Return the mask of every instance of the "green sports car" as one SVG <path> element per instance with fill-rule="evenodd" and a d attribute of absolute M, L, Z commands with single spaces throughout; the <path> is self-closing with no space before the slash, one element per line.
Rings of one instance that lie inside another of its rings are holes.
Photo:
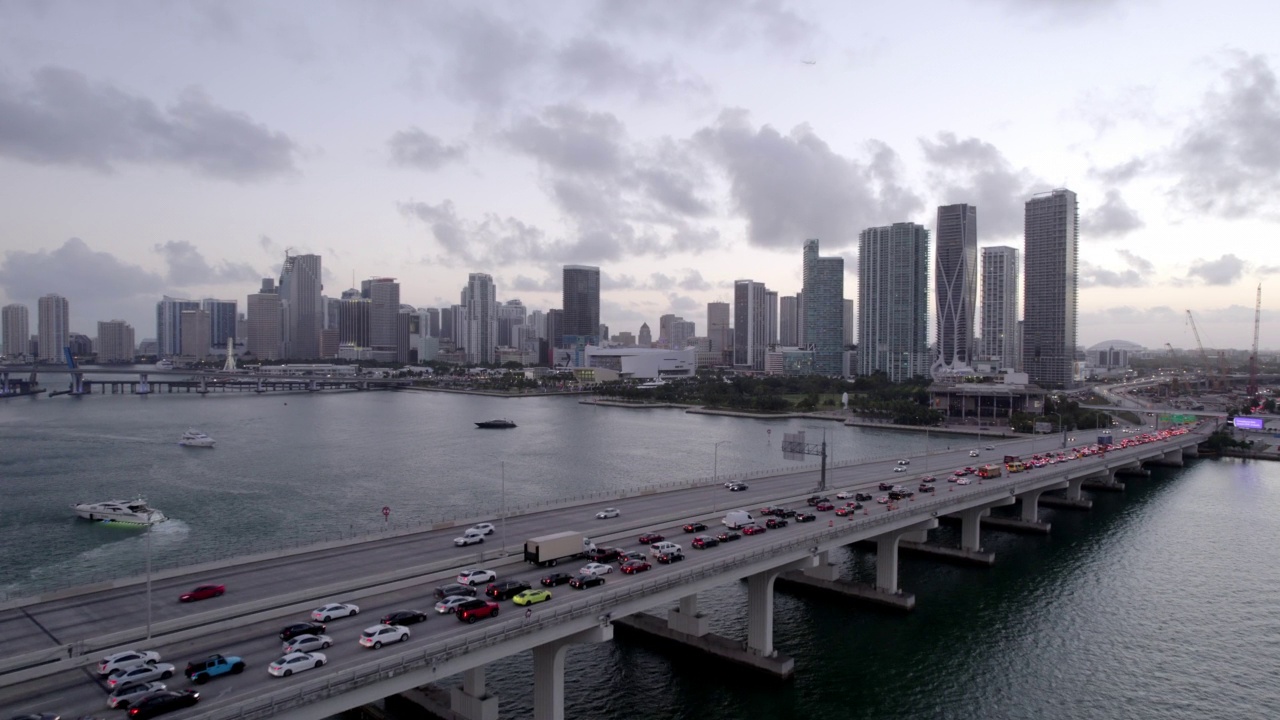
<path fill-rule="evenodd" d="M 517 605 L 530 605 L 552 599 L 552 593 L 548 590 L 539 588 L 526 590 L 514 596 L 512 601 Z"/>

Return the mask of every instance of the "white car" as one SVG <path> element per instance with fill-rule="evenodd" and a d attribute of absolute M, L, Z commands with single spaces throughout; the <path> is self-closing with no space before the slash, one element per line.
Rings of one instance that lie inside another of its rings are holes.
<path fill-rule="evenodd" d="M 282 652 L 286 654 L 305 652 L 312 652 L 319 649 L 328 649 L 332 644 L 332 638 L 327 635 L 322 635 L 303 634 L 282 643 Z"/>
<path fill-rule="evenodd" d="M 969 456 L 972 457 L 979 457 L 979 451 L 975 449 L 976 450 L 973 450 L 969 451 Z"/>
<path fill-rule="evenodd" d="M 973 481 L 967 477 L 961 477 L 956 480 L 956 485 L 970 485 Z"/>
<path fill-rule="evenodd" d="M 461 571 L 455 580 L 458 584 L 471 586 L 488 583 L 495 582 L 497 578 L 496 573 L 490 570 L 478 569 L 469 569 Z"/>
<path fill-rule="evenodd" d="M 168 679 L 174 675 L 175 669 L 174 665 L 167 663 L 158 663 L 154 664 L 145 664 L 117 670 L 109 675 L 106 682 L 108 687 L 113 690 L 126 685 L 151 681 Z"/>
<path fill-rule="evenodd" d="M 167 689 L 166 685 L 161 682 L 147 682 L 127 685 L 119 688 L 109 694 L 107 701 L 110 708 L 126 709 L 139 698 L 149 693 Z"/>
<path fill-rule="evenodd" d="M 396 642 L 402 642 L 408 640 L 410 636 L 410 632 L 408 628 L 401 626 L 380 624 L 365 629 L 362 633 L 359 642 L 362 646 L 377 649 L 381 648 L 385 644 Z"/>
<path fill-rule="evenodd" d="M 910 460 L 908 459 L 901 459 L 897 461 L 898 466 L 899 465 L 905 466 L 910 464 Z"/>
<path fill-rule="evenodd" d="M 988 445 L 983 449 L 988 450 L 993 450 L 995 449 L 993 445 Z"/>
<path fill-rule="evenodd" d="M 461 536 L 454 538 L 453 542 L 455 546 L 461 547 L 484 542 L 485 534 L 474 530 L 469 530 Z"/>
<path fill-rule="evenodd" d="M 484 535 L 489 535 L 494 533 L 496 528 L 492 523 L 485 522 L 483 523 L 479 523 L 471 527 L 466 531 L 468 534 L 472 532 L 478 532 Z"/>
<path fill-rule="evenodd" d="M 153 651 L 143 651 L 129 650 L 112 654 L 105 657 L 98 663 L 98 674 L 107 675 L 116 670 L 142 664 L 152 664 L 160 660 L 160 653 Z"/>
<path fill-rule="evenodd" d="M 620 516 L 620 511 L 615 508 L 607 508 L 595 514 L 596 519 L 602 519 L 615 518 Z"/>
<path fill-rule="evenodd" d="M 904 466 L 900 465 L 894 468 L 894 473 L 904 472 L 908 469 Z"/>
<path fill-rule="evenodd" d="M 269 674 L 278 677 L 287 677 L 297 672 L 320 667 L 325 664 L 327 659 L 325 655 L 320 653 L 292 652 L 271 663 L 268 667 Z"/>
<path fill-rule="evenodd" d="M 594 562 L 586 565 L 579 569 L 578 574 L 585 575 L 603 575 L 612 573 L 613 566 Z"/>
<path fill-rule="evenodd" d="M 442 599 L 435 604 L 435 610 L 440 614 L 452 613 L 456 611 L 457 606 L 464 602 L 471 600 L 472 598 L 468 596 L 454 595 L 450 595 Z"/>
<path fill-rule="evenodd" d="M 331 603 L 312 611 L 310 616 L 313 620 L 326 623 L 335 618 L 357 615 L 360 610 L 357 605 L 348 603 Z"/>
<path fill-rule="evenodd" d="M 854 497 L 855 493 L 852 491 L 841 491 L 836 494 L 837 499 L 849 499 Z"/>

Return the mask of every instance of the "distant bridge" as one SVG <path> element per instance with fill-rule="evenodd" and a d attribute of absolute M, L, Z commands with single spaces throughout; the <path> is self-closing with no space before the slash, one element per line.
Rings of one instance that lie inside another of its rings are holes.
<path fill-rule="evenodd" d="M 411 385 L 409 378 L 376 378 L 361 376 L 284 375 L 269 373 L 216 370 L 60 367 L 51 365 L 35 366 L 0 366 L 0 398 L 37 394 L 47 390 L 39 385 L 39 375 L 67 375 L 67 389 L 50 392 L 50 396 L 92 394 L 96 387 L 100 393 L 145 395 L 154 393 L 193 392 L 200 394 L 215 392 L 242 392 L 299 391 L 392 389 Z M 121 376 L 119 380 L 86 379 L 86 374 L 98 376 Z"/>

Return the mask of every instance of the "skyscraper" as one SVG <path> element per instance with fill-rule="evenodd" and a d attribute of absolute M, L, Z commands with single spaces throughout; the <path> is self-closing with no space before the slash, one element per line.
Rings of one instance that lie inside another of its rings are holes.
<path fill-rule="evenodd" d="M 890 226 L 868 228 L 860 234 L 860 259 L 858 311 L 858 374 L 863 375 L 884 372 L 892 382 L 901 382 L 927 373 L 929 365 L 927 341 L 928 306 L 928 232 L 923 226 L 913 223 L 897 223 Z"/>
<path fill-rule="evenodd" d="M 370 330 L 372 301 L 362 296 L 360 291 L 353 289 L 344 292 L 339 301 L 338 324 L 339 346 L 346 346 L 350 348 L 370 348 Z"/>
<path fill-rule="evenodd" d="M 814 350 L 814 373 L 832 376 L 842 375 L 843 370 L 843 259 L 838 257 L 819 257 L 819 239 L 809 239 L 804 243 L 803 260 L 804 325 L 804 342 Z"/>
<path fill-rule="evenodd" d="M 49 362 L 62 362 L 64 350 L 70 340 L 69 317 L 69 304 L 66 298 L 56 294 L 48 294 L 38 299 L 38 346 L 39 360 Z"/>
<path fill-rule="evenodd" d="M 600 320 L 600 273 L 598 267 L 571 265 L 566 265 L 563 269 L 562 295 L 564 316 L 563 337 L 577 336 L 584 339 L 574 343 L 578 345 L 589 344 L 597 344 Z M 560 338 L 555 338 L 556 342 L 561 342 Z"/>
<path fill-rule="evenodd" d="M 246 351 L 257 361 L 281 359 L 283 312 L 279 295 L 273 279 L 264 277 L 260 291 L 247 297 L 247 332 Z"/>
<path fill-rule="evenodd" d="M 505 347 L 518 347 L 516 339 L 516 328 L 523 326 L 525 322 L 527 311 L 525 307 L 519 299 L 512 299 L 497 307 L 497 318 L 498 326 L 497 345 Z"/>
<path fill-rule="evenodd" d="M 471 273 L 463 293 L 466 316 L 466 336 L 465 345 L 467 362 L 473 364 L 491 364 L 495 362 L 498 339 L 497 334 L 497 314 L 496 291 L 492 276 L 482 273 Z"/>
<path fill-rule="evenodd" d="M 781 296 L 779 300 L 779 344 L 785 347 L 796 347 L 799 342 L 799 329 L 801 321 L 799 310 L 798 300 L 796 296 Z"/>
<path fill-rule="evenodd" d="M 842 341 L 844 347 L 848 347 L 854 345 L 854 331 L 856 324 L 856 319 L 854 301 L 850 299 L 842 299 L 843 312 Z"/>
<path fill-rule="evenodd" d="M 97 322 L 97 338 L 95 344 L 95 349 L 98 363 L 120 363 L 133 362 L 135 358 L 135 331 L 129 324 L 122 320 L 112 320 Z"/>
<path fill-rule="evenodd" d="M 1022 339 L 1023 368 L 1032 383 L 1047 388 L 1069 389 L 1073 386 L 1078 300 L 1078 211 L 1076 194 L 1066 188 L 1036 195 L 1026 203 L 1024 227 L 1025 262 L 1024 269 L 1024 335 Z"/>
<path fill-rule="evenodd" d="M 1019 363 L 1017 328 L 1019 308 L 1019 291 L 1018 286 L 1020 271 L 1019 252 L 1016 248 L 1004 246 L 983 247 L 982 255 L 981 356 L 987 360 L 998 360 L 1001 368 L 1016 368 Z"/>
<path fill-rule="evenodd" d="M 163 296 L 162 300 L 157 303 L 156 314 L 156 327 L 158 350 L 158 355 L 163 358 L 173 357 L 183 354 L 182 346 L 181 323 L 182 312 L 188 310 L 199 309 L 199 305 L 196 301 Z"/>
<path fill-rule="evenodd" d="M 210 354 L 211 320 L 210 314 L 204 310 L 198 308 L 182 311 L 180 324 L 181 332 L 181 354 L 186 357 L 191 357 L 197 360 L 204 360 Z"/>
<path fill-rule="evenodd" d="M 207 298 L 201 301 L 200 308 L 209 314 L 210 326 L 210 337 L 208 343 L 211 348 L 225 349 L 228 338 L 236 338 L 237 303 L 233 300 L 222 300 Z"/>
<path fill-rule="evenodd" d="M 30 341 L 29 310 L 25 305 L 17 304 L 5 305 L 0 312 L 0 335 L 2 335 L 2 345 L 0 345 L 0 353 L 8 358 L 13 358 L 27 355 Z"/>
<path fill-rule="evenodd" d="M 653 343 L 652 338 L 651 331 L 647 323 L 642 323 L 639 332 L 637 346 L 641 348 L 651 348 Z"/>
<path fill-rule="evenodd" d="M 763 371 L 768 342 L 767 338 L 769 313 L 767 309 L 765 284 L 747 279 L 735 281 L 734 294 L 734 342 L 733 365 L 744 369 Z"/>
<path fill-rule="evenodd" d="M 427 319 L 427 327 L 423 329 L 423 334 L 427 336 L 437 338 L 441 336 L 441 314 L 439 308 L 425 308 Z"/>
<path fill-rule="evenodd" d="M 559 346 L 560 340 L 563 336 L 564 317 L 564 313 L 563 309 L 551 309 L 547 311 L 547 337 L 548 353 L 545 358 L 548 365 L 554 367 L 556 363 L 556 350 Z"/>
<path fill-rule="evenodd" d="M 398 356 L 397 348 L 404 344 L 407 348 L 407 331 L 403 339 L 399 338 L 400 285 L 394 278 L 386 277 L 366 279 L 361 284 L 361 297 L 369 301 L 369 347 L 376 353 L 387 353 L 387 359 Z M 385 356 L 375 355 L 380 358 Z"/>
<path fill-rule="evenodd" d="M 732 344 L 732 339 L 730 335 L 731 322 L 730 317 L 730 305 L 726 302 L 712 302 L 707 304 L 707 321 L 709 348 L 711 352 L 722 353 L 731 348 Z"/>
<path fill-rule="evenodd" d="M 935 298 L 937 310 L 937 337 L 934 349 L 937 355 L 930 368 L 932 376 L 936 381 L 948 375 L 968 373 L 974 352 L 974 323 L 977 283 L 977 231 L 976 208 L 965 203 L 938 207 L 935 235 Z"/>
<path fill-rule="evenodd" d="M 779 313 L 778 312 L 778 292 L 766 289 L 765 294 L 766 313 L 767 317 L 766 330 L 766 345 L 776 345 L 778 341 Z"/>
<path fill-rule="evenodd" d="M 323 320 L 322 293 L 322 264 L 320 255 L 309 254 L 286 256 L 280 276 L 279 293 L 284 313 L 283 333 L 284 355 L 285 359 L 314 359 L 320 356 L 319 334 Z"/>

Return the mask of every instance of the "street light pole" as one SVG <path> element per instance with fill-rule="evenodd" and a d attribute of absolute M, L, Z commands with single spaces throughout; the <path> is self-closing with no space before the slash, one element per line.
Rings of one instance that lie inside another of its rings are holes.
<path fill-rule="evenodd" d="M 731 442 L 727 440 L 716 441 L 714 445 L 713 456 L 713 480 L 718 488 L 719 487 L 718 476 L 718 449 L 719 445 Z M 718 503 L 713 498 L 713 512 L 716 512 L 715 508 Z"/>
<path fill-rule="evenodd" d="M 501 475 L 501 497 L 502 511 L 501 515 L 502 527 L 501 531 L 502 535 L 502 550 L 504 554 L 506 545 L 505 540 L 506 513 L 505 498 L 505 461 L 500 461 Z"/>
<path fill-rule="evenodd" d="M 147 577 L 146 584 L 147 621 L 146 636 L 147 641 L 150 641 L 152 634 L 152 590 L 151 567 L 151 532 L 152 526 L 148 524 L 146 532 L 146 573 Z"/>
<path fill-rule="evenodd" d="M 1054 414 L 1057 416 L 1059 424 L 1059 429 L 1061 433 L 1061 447 L 1065 449 L 1066 442 L 1065 427 L 1063 419 L 1063 416 L 1061 412 L 1055 412 Z"/>

